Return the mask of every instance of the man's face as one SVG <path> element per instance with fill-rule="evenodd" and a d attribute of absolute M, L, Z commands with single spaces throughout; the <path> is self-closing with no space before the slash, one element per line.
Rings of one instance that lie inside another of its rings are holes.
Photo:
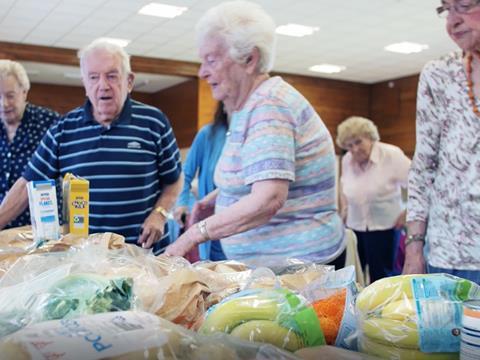
<path fill-rule="evenodd" d="M 10 126 L 15 125 L 20 123 L 26 106 L 27 91 L 22 88 L 15 77 L 10 75 L 0 80 L 0 118 L 5 125 Z"/>
<path fill-rule="evenodd" d="M 96 121 L 103 125 L 107 125 L 117 118 L 121 111 L 128 94 L 132 90 L 133 86 L 134 74 L 125 74 L 122 68 L 120 56 L 109 52 L 105 50 L 95 50 L 87 55 L 83 62 L 82 77 L 87 96 L 93 106 L 93 115 Z"/>

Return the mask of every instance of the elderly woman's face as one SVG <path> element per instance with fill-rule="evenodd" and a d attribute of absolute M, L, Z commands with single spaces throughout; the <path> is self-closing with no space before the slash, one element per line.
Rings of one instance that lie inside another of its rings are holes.
<path fill-rule="evenodd" d="M 444 7 L 450 9 L 448 13 L 446 25 L 448 34 L 460 48 L 466 51 L 480 50 L 480 4 L 474 5 L 466 14 L 461 14 L 456 11 L 454 6 L 456 2 L 471 3 L 475 3 L 475 0 L 445 0 L 441 2 Z"/>
<path fill-rule="evenodd" d="M 10 75 L 0 80 L 0 119 L 7 125 L 14 125 L 20 122 L 23 116 L 26 104 L 27 91 L 22 88 L 14 76 Z"/>
<path fill-rule="evenodd" d="M 359 164 L 363 164 L 369 161 L 370 156 L 373 144 L 373 141 L 369 137 L 363 136 L 356 136 L 346 140 L 344 147 L 346 150 L 350 152 L 354 161 Z"/>
<path fill-rule="evenodd" d="M 213 37 L 208 37 L 200 45 L 199 55 L 202 63 L 199 72 L 199 77 L 207 81 L 211 88 L 213 97 L 219 101 L 223 101 L 227 108 L 235 109 L 235 105 L 240 96 L 242 88 L 240 85 L 242 80 L 246 75 L 244 66 L 234 61 L 228 54 L 228 48 L 225 42 L 221 38 Z"/>

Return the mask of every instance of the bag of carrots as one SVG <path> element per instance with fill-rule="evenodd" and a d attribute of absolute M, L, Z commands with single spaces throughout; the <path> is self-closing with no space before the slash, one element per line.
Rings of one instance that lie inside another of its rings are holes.
<path fill-rule="evenodd" d="M 334 272 L 328 273 L 312 282 L 300 292 L 312 305 L 318 317 L 327 345 L 333 345 L 351 350 L 356 350 L 356 318 L 354 312 L 354 300 L 358 291 L 355 281 L 355 273 L 353 265 Z"/>

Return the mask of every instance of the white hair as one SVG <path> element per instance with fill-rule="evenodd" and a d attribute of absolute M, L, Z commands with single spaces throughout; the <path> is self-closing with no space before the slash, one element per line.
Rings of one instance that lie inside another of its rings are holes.
<path fill-rule="evenodd" d="M 222 38 L 226 43 L 229 49 L 229 56 L 238 63 L 245 62 L 255 47 L 259 50 L 260 58 L 257 70 L 261 73 L 268 73 L 273 67 L 276 46 L 275 25 L 274 21 L 263 9 L 260 5 L 251 2 L 239 1 L 224 2 L 208 10 L 198 22 L 196 26 L 197 42 L 200 46 L 205 39 L 211 36 L 216 36 Z"/>
<path fill-rule="evenodd" d="M 19 85 L 23 90 L 28 91 L 30 88 L 30 82 L 25 69 L 21 64 L 15 61 L 1 59 L 0 62 L 0 79 L 4 79 L 9 76 L 15 77 Z"/>
<path fill-rule="evenodd" d="M 80 61 L 80 67 L 83 77 L 83 65 L 86 57 L 93 52 L 98 50 L 102 50 L 106 51 L 111 54 L 118 55 L 121 60 L 122 69 L 125 74 L 130 74 L 131 72 L 130 57 L 123 47 L 103 39 L 96 39 L 86 46 L 80 50 L 79 50 L 77 55 Z"/>
<path fill-rule="evenodd" d="M 338 125 L 337 130 L 337 137 L 336 141 L 337 145 L 343 149 L 347 149 L 346 148 L 345 144 L 347 140 L 356 137 L 365 136 L 369 138 L 373 141 L 379 141 L 380 138 L 377 126 L 370 120 L 366 118 L 358 116 L 351 116 Z"/>

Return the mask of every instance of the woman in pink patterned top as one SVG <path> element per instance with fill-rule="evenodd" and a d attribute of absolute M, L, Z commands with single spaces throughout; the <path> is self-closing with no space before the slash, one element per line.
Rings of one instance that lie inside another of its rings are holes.
<path fill-rule="evenodd" d="M 404 273 L 445 272 L 480 282 L 480 77 L 480 0 L 444 0 L 437 10 L 438 14 L 446 17 L 446 26 L 448 34 L 463 51 L 451 54 L 439 60 L 428 63 L 423 70 L 420 78 L 417 101 L 417 141 L 415 154 L 409 176 L 408 225 L 408 237 L 406 243 L 406 257 Z"/>

